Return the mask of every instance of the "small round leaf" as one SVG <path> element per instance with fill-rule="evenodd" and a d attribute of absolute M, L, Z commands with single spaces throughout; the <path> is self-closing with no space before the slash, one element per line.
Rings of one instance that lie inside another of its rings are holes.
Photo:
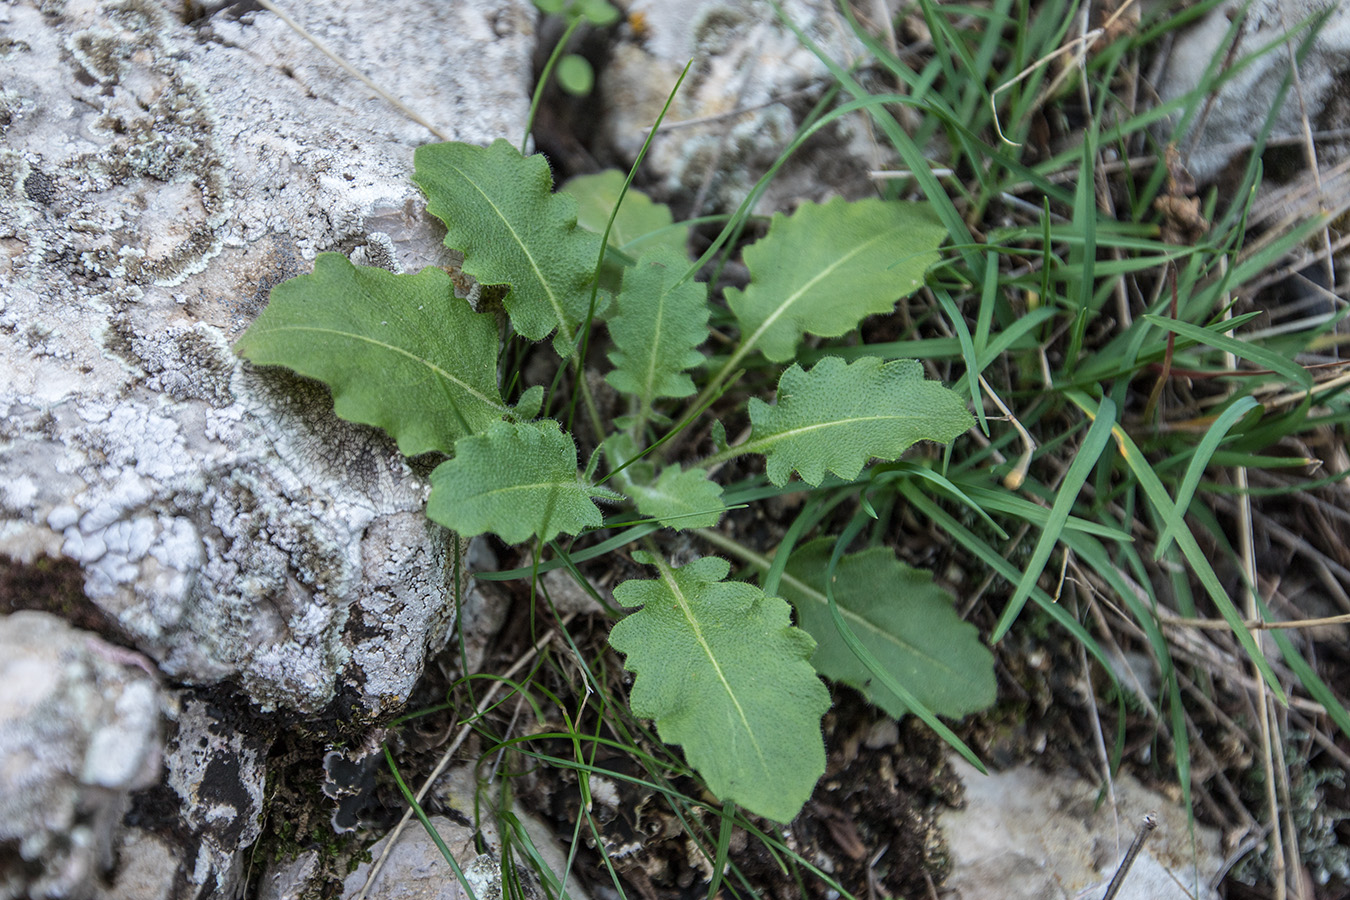
<path fill-rule="evenodd" d="M 568 54 L 560 60 L 556 71 L 558 82 L 564 91 L 576 96 L 585 96 L 590 93 L 594 85 L 594 72 L 592 67 L 586 59 L 578 55 Z"/>

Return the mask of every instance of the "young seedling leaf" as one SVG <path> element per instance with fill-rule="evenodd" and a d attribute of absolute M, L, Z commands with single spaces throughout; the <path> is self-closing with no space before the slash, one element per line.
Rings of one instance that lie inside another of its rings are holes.
<path fill-rule="evenodd" d="M 606 0 L 535 0 L 535 6 L 543 13 L 560 15 L 569 21 L 576 18 L 583 19 L 592 24 L 603 27 L 614 23 L 621 15 L 620 11 Z"/>
<path fill-rule="evenodd" d="M 564 91 L 574 96 L 583 97 L 589 95 L 594 86 L 594 69 L 586 58 L 577 54 L 566 54 L 559 61 L 556 71 L 557 82 Z"/>
<path fill-rule="evenodd" d="M 924 380 L 921 364 L 909 359 L 886 363 L 874 357 L 863 357 L 850 364 L 836 357 L 825 357 L 808 372 L 794 364 L 781 375 L 775 406 L 753 398 L 748 402 L 752 426 L 750 438 L 733 450 L 765 454 L 768 477 L 776 486 L 785 484 L 794 469 L 810 485 L 819 485 L 827 470 L 846 480 L 854 480 L 869 459 L 895 460 L 911 445 L 921 439 L 947 443 L 972 426 L 972 420 L 961 398 L 937 382 Z"/>
<path fill-rule="evenodd" d="M 658 520 L 664 525 L 678 531 L 693 528 L 714 527 L 723 512 L 722 486 L 709 479 L 707 472 L 701 468 L 682 469 L 674 465 L 664 468 L 654 484 L 629 483 L 624 485 L 624 492 L 634 500 L 640 512 Z"/>
<path fill-rule="evenodd" d="M 523 423 L 496 422 L 483 433 L 462 438 L 455 446 L 456 457 L 439 465 L 430 476 L 432 488 L 426 511 L 430 518 L 465 537 L 492 532 L 508 543 L 520 543 L 536 535 L 546 542 L 560 533 L 576 534 L 585 528 L 600 525 L 603 517 L 591 497 L 616 498 L 611 492 L 585 483 L 578 477 L 576 446 L 552 419 Z"/>
<path fill-rule="evenodd" d="M 616 349 L 608 355 L 616 368 L 605 377 L 611 386 L 636 396 L 645 411 L 649 411 L 656 399 L 663 397 L 678 398 L 692 395 L 696 389 L 686 371 L 700 364 L 705 358 L 696 348 L 706 340 L 709 332 L 706 285 L 692 281 L 675 284 L 688 267 L 685 257 L 668 250 L 658 249 L 644 255 L 633 268 L 625 272 L 622 289 L 607 324 Z"/>
<path fill-rule="evenodd" d="M 382 428 L 394 436 L 402 453 L 410 456 L 433 451 L 451 453 L 457 439 L 484 429 L 508 412 L 496 384 L 497 328 L 492 316 L 473 312 L 467 301 L 455 297 L 449 275 L 433 267 L 414 275 L 397 275 L 379 268 L 356 267 L 340 254 L 326 253 L 317 256 L 313 273 L 294 278 L 274 287 L 268 306 L 236 343 L 236 351 L 256 365 L 279 365 L 324 382 L 332 390 L 336 414 L 345 419 Z"/>
<path fill-rule="evenodd" d="M 619 470 L 614 484 L 634 502 L 641 513 L 656 519 L 664 526 L 679 530 L 715 526 L 725 508 L 721 486 L 711 480 L 703 468 L 683 470 L 674 465 L 663 468 L 659 478 L 654 477 L 655 468 L 652 456 L 624 465 L 639 453 L 636 443 L 628 433 L 620 432 L 612 435 L 604 441 L 604 452 L 612 471 Z"/>
<path fill-rule="evenodd" d="M 869 199 L 852 202 L 836 197 L 824 204 L 806 203 L 791 215 L 774 214 L 767 235 L 745 250 L 743 256 L 752 280 L 743 292 L 730 288 L 725 294 L 742 330 L 740 354 L 755 346 L 770 360 L 781 363 L 793 358 L 803 332 L 830 337 L 849 333 L 867 315 L 891 311 L 896 301 L 921 286 L 925 270 L 938 260 L 937 248 L 947 234 L 926 205 Z"/>
<path fill-rule="evenodd" d="M 446 245 L 464 252 L 463 270 L 483 285 L 510 285 L 503 303 L 517 332 L 529 340 L 541 340 L 553 332 L 556 351 L 565 358 L 573 354 L 577 325 L 587 316 L 590 302 L 590 286 L 600 251 L 598 236 L 576 226 L 576 201 L 568 195 L 552 193 L 552 178 L 543 155 L 523 156 L 507 142 L 499 139 L 486 148 L 456 142 L 426 145 L 416 149 L 414 180 L 428 197 L 427 209 L 447 226 Z"/>
<path fill-rule="evenodd" d="M 903 564 L 889 548 L 876 548 L 843 557 L 835 570 L 834 596 L 847 623 L 878 662 L 934 714 L 957 718 L 989 707 L 997 698 L 993 656 L 980 641 L 976 628 L 958 618 L 949 595 L 933 583 L 930 573 Z M 907 714 L 907 705 L 893 692 L 878 683 L 840 636 L 829 611 L 825 581 L 835 539 L 824 538 L 809 543 L 792 553 L 779 589 L 796 607 L 799 625 L 816 639 L 817 648 L 812 661 L 820 675 L 861 690 L 865 698 L 895 718 Z"/>
<path fill-rule="evenodd" d="M 615 218 L 609 236 L 612 245 L 633 256 L 641 255 L 657 247 L 664 247 L 684 257 L 689 229 L 687 225 L 673 226 L 673 218 L 668 206 L 657 203 L 630 186 Z M 598 234 L 603 233 L 626 179 L 624 172 L 611 169 L 596 174 L 573 177 L 563 185 L 562 190 L 575 197 L 578 203 L 578 225 Z"/>
<path fill-rule="evenodd" d="M 709 556 L 675 569 L 648 553 L 634 553 L 635 558 L 660 570 L 658 580 L 629 580 L 615 587 L 614 598 L 626 607 L 643 607 L 614 626 L 609 643 L 627 658 L 626 667 L 636 675 L 629 703 L 637 716 L 654 719 L 661 739 L 683 746 L 686 757 L 716 795 L 776 821 L 788 822 L 797 815 L 825 768 L 820 719 L 831 703 L 828 693 L 808 662 L 815 644 L 806 633 L 790 625 L 789 604 L 746 583 L 724 581 L 729 563 Z"/>

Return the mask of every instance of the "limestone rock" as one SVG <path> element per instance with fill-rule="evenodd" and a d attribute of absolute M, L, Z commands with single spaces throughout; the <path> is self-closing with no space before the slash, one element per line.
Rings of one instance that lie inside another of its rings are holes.
<path fill-rule="evenodd" d="M 244 367 L 229 346 L 263 307 L 271 286 L 306 269 L 317 251 L 358 251 L 393 268 L 416 269 L 439 260 L 439 234 L 409 178 L 414 147 L 434 138 L 393 110 L 269 13 L 226 6 L 195 22 L 179 18 L 193 4 L 146 0 L 67 0 L 4 4 L 0 17 L 0 350 L 0 565 L 22 565 L 46 556 L 74 558 L 83 567 L 85 595 L 170 677 L 187 684 L 235 683 L 261 708 L 316 713 L 341 698 L 344 715 L 373 718 L 405 701 L 427 654 L 443 645 L 452 624 L 450 536 L 422 515 L 426 486 L 382 433 L 336 420 L 326 390 L 278 371 Z M 521 133 L 527 104 L 533 13 L 525 0 L 374 5 L 346 0 L 297 9 L 309 30 L 454 138 L 482 143 Z"/>
<path fill-rule="evenodd" d="M 113 862 L 113 853 L 132 792 L 152 785 L 159 776 L 162 747 L 160 715 L 164 697 L 147 660 L 43 612 L 23 611 L 0 617 L 0 898 L 86 896 Z"/>
<path fill-rule="evenodd" d="M 389 900 L 411 898 L 418 900 L 465 900 L 468 896 L 434 842 L 419 823 L 413 821 L 403 832 L 366 895 L 369 900 Z M 491 856 L 474 854 L 472 829 L 454 823 L 445 817 L 433 816 L 428 819 L 461 867 L 477 898 L 499 898 L 503 896 L 500 868 Z M 366 882 L 373 863 L 363 863 L 344 881 L 343 898 L 355 897 Z M 388 835 L 369 848 L 373 859 L 379 859 L 389 839 Z"/>
<path fill-rule="evenodd" d="M 150 832 L 139 829 L 129 829 L 117 851 L 118 866 L 113 884 L 96 892 L 96 900 L 169 900 L 174 897 L 179 878 L 179 859 L 175 848 L 166 840 Z"/>
<path fill-rule="evenodd" d="M 943 814 L 941 824 L 953 866 L 945 886 L 954 900 L 998 897 L 1007 900 L 1047 900 L 1103 894 L 1146 814 L 1154 813 L 1158 823 L 1124 880 L 1118 900 L 1179 900 L 1217 897 L 1208 884 L 1222 864 L 1216 830 L 1196 823 L 1194 846 L 1185 811 L 1167 798 L 1150 791 L 1127 774 L 1115 780 L 1118 817 L 1107 802 L 1097 806 L 1098 788 L 1073 774 L 1051 775 L 1026 766 L 984 776 L 964 761 L 953 758 L 953 765 L 965 786 L 965 808 Z"/>
<path fill-rule="evenodd" d="M 1201 133 L 1182 136 L 1181 148 L 1193 148 L 1183 159 L 1192 175 L 1201 181 L 1210 181 L 1234 158 L 1248 151 L 1274 108 L 1276 112 L 1272 138 L 1299 137 L 1303 135 L 1301 113 L 1306 112 L 1314 132 L 1343 128 L 1350 91 L 1350 8 L 1327 0 L 1255 0 L 1249 4 L 1232 2 L 1213 7 L 1202 20 L 1177 38 L 1158 89 L 1162 102 L 1174 101 L 1197 88 L 1209 68 L 1231 57 L 1231 67 L 1238 70 L 1222 85 L 1212 103 L 1202 97 L 1195 102 L 1207 111 L 1194 117 L 1192 131 L 1198 122 Z M 1276 93 L 1291 71 L 1291 56 L 1306 39 L 1309 50 L 1299 64 L 1302 97 L 1291 87 L 1282 104 L 1275 104 Z M 1287 46 L 1279 46 L 1250 61 L 1244 60 L 1314 16 L 1328 16 L 1315 36 L 1308 28 L 1299 29 Z M 1325 164 L 1350 156 L 1343 138 Z M 1225 39 L 1237 18 L 1237 49 L 1230 51 Z"/>
<path fill-rule="evenodd" d="M 735 208 L 797 133 L 800 122 L 832 82 L 826 67 L 775 15 L 770 5 L 752 0 L 692 0 L 680 3 L 635 0 L 627 5 L 631 21 L 640 21 L 640 29 L 629 28 L 601 77 L 608 112 L 602 128 L 609 143 L 627 160 L 635 157 L 687 61 L 695 61 L 644 163 L 644 172 L 658 176 L 658 193 L 697 195 L 712 172 L 703 211 Z M 760 213 L 782 209 L 798 198 L 819 200 L 834 194 L 857 198 L 874 191 L 866 173 L 891 159 L 871 134 L 865 114 L 842 117 L 809 140 L 782 170 L 758 205 Z M 832 0 L 786 0 L 784 13 L 830 57 L 846 66 L 867 52 Z"/>

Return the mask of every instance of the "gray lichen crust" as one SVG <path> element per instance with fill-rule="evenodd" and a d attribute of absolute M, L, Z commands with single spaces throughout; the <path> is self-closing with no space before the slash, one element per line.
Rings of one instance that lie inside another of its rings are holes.
<path fill-rule="evenodd" d="M 0 12 L 0 133 L 0 409 L 0 563 L 63 555 L 81 563 L 85 594 L 172 678 L 189 684 L 236 683 L 259 708 L 318 713 L 341 695 L 344 715 L 373 718 L 405 701 L 428 653 L 442 646 L 452 625 L 450 536 L 423 516 L 426 487 L 383 434 L 336 420 L 326 391 L 283 373 L 244 368 L 229 345 L 265 304 L 269 287 L 303 270 L 318 251 L 369 246 L 373 256 L 414 270 L 432 261 L 439 241 L 407 176 L 414 147 L 430 136 L 395 115 L 268 14 L 223 12 L 189 27 L 170 14 L 182 6 L 141 0 L 7 4 Z M 382 11 L 355 2 L 326 4 L 307 25 L 389 86 L 428 93 L 403 98 L 462 140 L 483 142 L 521 130 L 527 97 L 529 20 L 518 0 L 447 6 L 428 0 Z M 493 78 L 472 80 L 459 62 L 473 54 Z"/>

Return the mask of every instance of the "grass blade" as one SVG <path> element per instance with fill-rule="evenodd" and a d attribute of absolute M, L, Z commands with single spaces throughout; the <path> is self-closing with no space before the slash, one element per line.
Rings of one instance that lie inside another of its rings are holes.
<path fill-rule="evenodd" d="M 1115 420 L 1115 404 L 1109 398 L 1103 400 L 1100 408 L 1061 484 L 1057 496 L 1033 553 L 990 639 L 996 642 L 1004 636 L 1023 607 L 1061 536 L 1079 493 L 1106 446 Z"/>

